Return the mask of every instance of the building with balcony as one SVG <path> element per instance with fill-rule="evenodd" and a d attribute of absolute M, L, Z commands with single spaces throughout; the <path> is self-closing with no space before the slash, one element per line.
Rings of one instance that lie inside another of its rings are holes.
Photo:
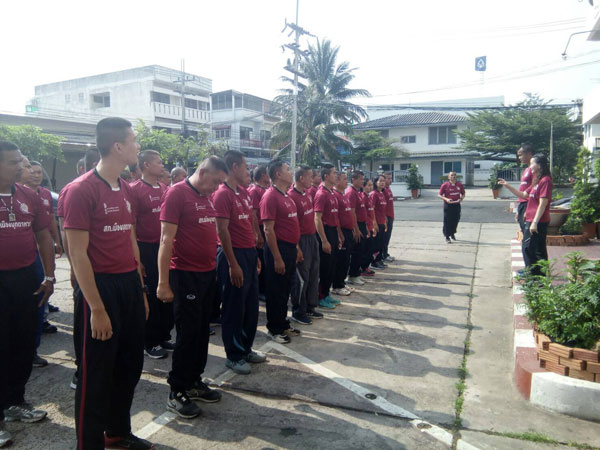
<path fill-rule="evenodd" d="M 229 90 L 210 94 L 212 115 L 210 141 L 215 142 L 223 142 L 232 150 L 238 150 L 244 153 L 250 166 L 255 166 L 259 164 L 267 164 L 271 159 L 276 151 L 270 149 L 272 131 L 275 124 L 281 120 L 281 110 L 279 105 L 269 100 L 252 95 L 243 93 L 233 90 Z"/>
<path fill-rule="evenodd" d="M 201 129 L 208 129 L 211 118 L 210 113 L 210 96 L 212 89 L 212 79 L 186 73 L 184 83 L 181 71 L 157 65 L 151 65 L 114 72 L 36 86 L 34 97 L 26 108 L 26 114 L 31 116 L 48 117 L 68 120 L 96 122 L 104 117 L 115 116 L 126 118 L 134 122 L 141 119 L 149 126 L 161 128 L 173 133 L 181 133 L 183 122 L 188 133 L 193 134 Z M 181 94 L 185 83 L 185 95 Z"/>

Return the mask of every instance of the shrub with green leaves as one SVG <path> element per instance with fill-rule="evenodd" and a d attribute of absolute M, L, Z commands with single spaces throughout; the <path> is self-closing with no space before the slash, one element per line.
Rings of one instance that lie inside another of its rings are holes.
<path fill-rule="evenodd" d="M 600 340 L 600 262 L 587 260 L 578 252 L 566 255 L 567 261 L 567 281 L 559 280 L 552 275 L 552 262 L 542 261 L 538 264 L 542 270 L 543 276 L 532 275 L 529 271 L 523 278 L 523 288 L 525 299 L 528 305 L 527 319 L 536 325 L 538 330 L 548 336 L 554 341 L 561 344 L 588 349 L 596 348 Z"/>

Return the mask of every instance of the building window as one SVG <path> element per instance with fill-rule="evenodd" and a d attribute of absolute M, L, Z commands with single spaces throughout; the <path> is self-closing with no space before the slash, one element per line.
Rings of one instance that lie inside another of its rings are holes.
<path fill-rule="evenodd" d="M 102 94 L 96 94 L 92 96 L 93 104 L 93 106 L 97 108 L 100 107 L 110 107 L 110 95 L 109 93 L 106 93 Z"/>
<path fill-rule="evenodd" d="M 474 164 L 474 169 L 480 169 L 481 167 L 481 165 L 479 164 Z"/>
<path fill-rule="evenodd" d="M 160 103 L 169 104 L 170 104 L 170 95 L 158 92 L 152 91 L 151 90 L 151 95 L 152 101 Z"/>
<path fill-rule="evenodd" d="M 65 94 L 65 103 L 70 103 L 71 101 L 71 95 L 69 94 Z"/>
<path fill-rule="evenodd" d="M 224 129 L 220 129 L 214 130 L 216 140 L 217 139 L 229 139 L 230 137 L 230 128 L 222 128 Z"/>
<path fill-rule="evenodd" d="M 78 95 L 78 99 L 79 103 L 83 103 L 84 101 L 84 93 L 79 93 Z"/>
<path fill-rule="evenodd" d="M 406 144 L 416 143 L 416 135 L 411 135 L 413 136 L 402 136 L 401 139 L 401 143 Z"/>
<path fill-rule="evenodd" d="M 462 173 L 462 162 L 460 161 L 455 161 L 451 162 L 444 162 L 444 173 L 454 172 L 458 173 Z"/>
<path fill-rule="evenodd" d="M 263 112 L 263 101 L 257 98 L 252 97 L 245 94 L 243 102 L 244 100 L 243 108 L 253 110 L 259 112 Z"/>
<path fill-rule="evenodd" d="M 198 101 L 193 99 L 187 99 L 186 97 L 185 102 L 185 106 L 189 108 L 195 109 L 199 109 L 198 106 Z"/>
<path fill-rule="evenodd" d="M 230 93 L 225 93 L 212 96 L 212 110 L 223 110 L 232 108 L 232 99 Z"/>
<path fill-rule="evenodd" d="M 455 135 L 456 126 L 445 126 L 441 127 L 429 127 L 429 145 L 452 144 L 456 144 L 456 133 Z"/>
<path fill-rule="evenodd" d="M 253 132 L 253 128 L 240 126 L 240 139 L 247 140 L 251 139 L 250 138 L 251 133 Z"/>
<path fill-rule="evenodd" d="M 402 171 L 407 171 L 410 167 L 411 164 L 409 163 L 400 163 L 399 166 L 399 170 Z"/>
<path fill-rule="evenodd" d="M 242 108 L 243 106 L 242 96 L 240 95 L 235 95 L 234 98 L 234 107 L 237 108 Z"/>
<path fill-rule="evenodd" d="M 271 139 L 272 132 L 265 130 L 260 130 L 260 140 L 263 141 L 267 141 Z"/>

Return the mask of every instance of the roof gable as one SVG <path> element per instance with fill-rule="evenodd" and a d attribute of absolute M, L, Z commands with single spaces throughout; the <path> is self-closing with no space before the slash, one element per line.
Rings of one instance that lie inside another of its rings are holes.
<path fill-rule="evenodd" d="M 356 130 L 385 129 L 401 127 L 434 125 L 445 124 L 456 124 L 465 122 L 467 117 L 459 115 L 436 112 L 424 112 L 426 113 L 404 114 L 394 115 L 358 124 L 353 127 Z"/>

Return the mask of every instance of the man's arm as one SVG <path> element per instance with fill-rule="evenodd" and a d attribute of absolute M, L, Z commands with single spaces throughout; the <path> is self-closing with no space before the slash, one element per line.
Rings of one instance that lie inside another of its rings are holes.
<path fill-rule="evenodd" d="M 322 212 L 316 212 L 314 217 L 316 229 L 319 236 L 321 240 L 322 246 L 323 251 L 328 254 L 331 254 L 331 245 L 328 241 L 324 230 L 324 226 L 322 220 Z"/>
<path fill-rule="evenodd" d="M 161 224 L 161 233 L 158 256 L 158 263 L 159 277 L 156 295 L 158 299 L 166 303 L 172 302 L 174 298 L 174 295 L 169 283 L 170 263 L 172 252 L 173 242 L 179 225 L 163 221 Z"/>
<path fill-rule="evenodd" d="M 274 259 L 275 272 L 281 275 L 285 274 L 285 265 L 282 258 L 278 248 L 276 236 L 274 228 L 275 220 L 264 220 L 263 222 L 265 233 L 265 238 L 270 250 L 273 255 Z"/>
<path fill-rule="evenodd" d="M 263 248 L 264 246 L 264 240 L 260 231 L 258 215 L 258 210 L 256 209 L 252 209 L 252 215 L 253 217 L 252 224 L 255 235 L 256 247 L 259 248 Z"/>
<path fill-rule="evenodd" d="M 52 238 L 48 229 L 47 228 L 35 233 L 35 237 L 38 247 L 44 271 L 45 276 L 54 278 L 55 274 L 55 262 L 53 244 Z M 42 306 L 52 294 L 54 289 L 54 284 L 50 281 L 44 280 L 34 294 L 44 293 L 39 305 Z"/>
<path fill-rule="evenodd" d="M 359 243 L 361 236 L 362 236 L 359 228 L 358 225 L 355 208 L 351 208 L 351 212 L 353 225 L 353 232 L 354 240 Z"/>
<path fill-rule="evenodd" d="M 62 248 L 56 217 L 53 212 L 50 216 L 50 223 L 49 230 L 53 240 L 56 254 L 60 256 L 64 250 Z"/>
<path fill-rule="evenodd" d="M 230 279 L 232 284 L 236 287 L 241 288 L 243 284 L 243 272 L 234 254 L 230 235 L 228 227 L 229 223 L 229 219 L 221 218 L 217 217 L 216 220 L 218 233 L 222 248 L 229 264 Z"/>
<path fill-rule="evenodd" d="M 338 241 L 338 248 L 342 248 L 344 241 L 344 236 L 340 226 L 339 223 L 337 227 Z"/>
<path fill-rule="evenodd" d="M 69 249 L 66 231 L 64 228 L 64 220 L 62 217 L 58 217 L 59 225 L 62 238 L 63 245 L 63 249 L 66 255 L 69 262 L 70 270 L 70 283 L 72 288 L 76 287 L 75 286 L 76 280 L 71 260 L 69 253 Z"/>
<path fill-rule="evenodd" d="M 69 244 L 69 252 L 75 275 L 83 295 L 91 310 L 91 318 L 92 338 L 104 341 L 110 339 L 113 333 L 110 319 L 106 311 L 95 281 L 93 269 L 87 253 L 89 242 L 89 232 L 85 230 L 67 229 L 66 233 Z"/>
<path fill-rule="evenodd" d="M 140 277 L 141 286 L 145 286 L 144 279 L 144 268 L 141 262 L 140 254 L 136 236 L 135 227 L 132 227 L 130 235 L 135 260 L 138 262 L 137 270 Z M 146 293 L 144 290 L 143 296 L 144 300 L 145 312 L 146 320 L 148 319 L 149 313 L 149 307 Z"/>

